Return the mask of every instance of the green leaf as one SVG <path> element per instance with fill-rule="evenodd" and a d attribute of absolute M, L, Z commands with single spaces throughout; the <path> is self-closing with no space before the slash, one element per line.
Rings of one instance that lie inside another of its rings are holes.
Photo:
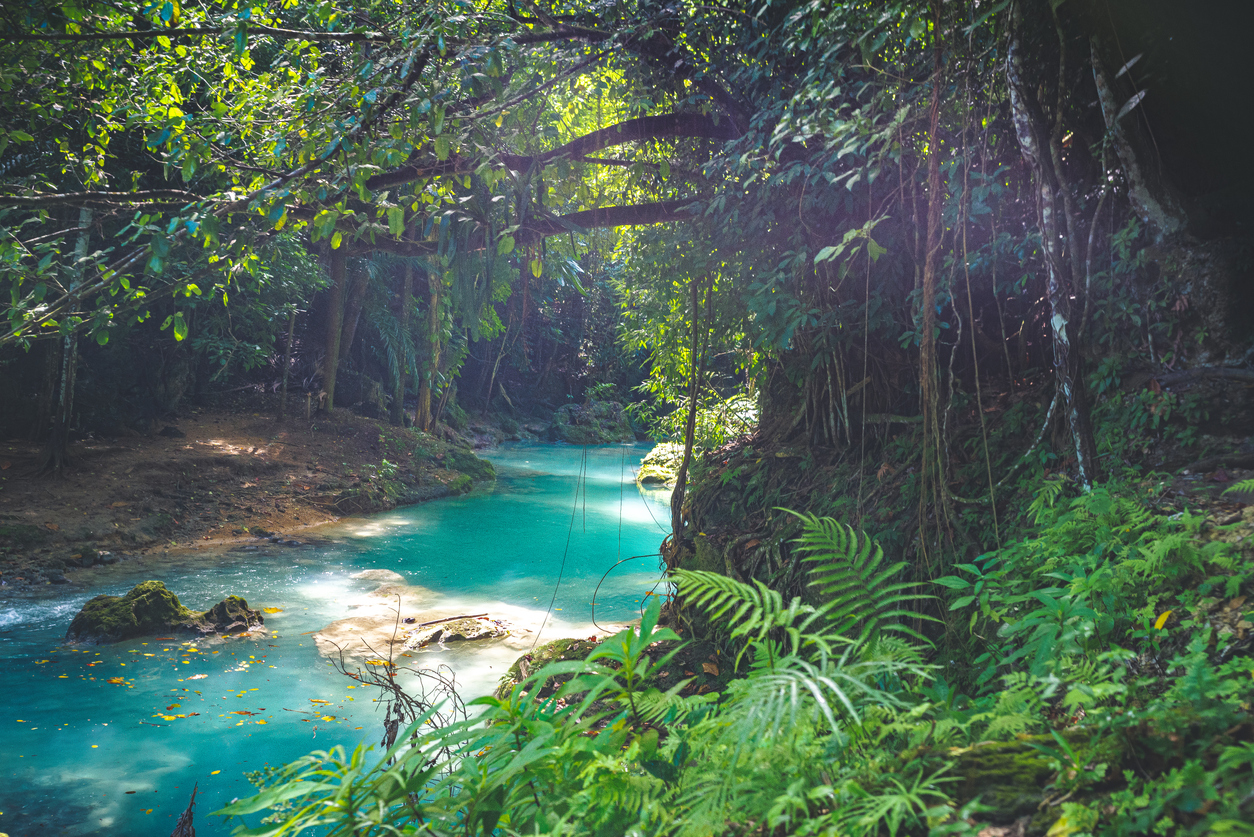
<path fill-rule="evenodd" d="M 539 258 L 531 260 L 530 264 L 531 272 L 537 278 L 541 276 L 543 269 L 543 265 L 541 260 Z"/>
<path fill-rule="evenodd" d="M 438 136 L 435 140 L 436 155 L 438 160 L 443 161 L 449 157 L 450 149 L 450 142 L 448 136 Z"/>
<path fill-rule="evenodd" d="M 392 235 L 399 236 L 404 232 L 404 210 L 399 207 L 390 207 L 387 211 L 389 230 Z"/>
<path fill-rule="evenodd" d="M 185 339 L 188 333 L 188 326 L 181 313 L 175 315 L 172 324 L 173 332 L 176 342 L 180 342 Z"/>
<path fill-rule="evenodd" d="M 497 255 L 506 255 L 510 253 L 515 249 L 516 243 L 513 236 L 507 235 L 499 239 L 497 245 Z"/>
<path fill-rule="evenodd" d="M 342 242 L 343 237 L 341 232 L 337 230 L 332 236 L 331 243 L 332 249 L 338 249 Z"/>
<path fill-rule="evenodd" d="M 660 163 L 659 170 L 661 178 L 664 181 L 669 179 L 671 171 L 670 165 L 667 160 L 663 159 Z"/>

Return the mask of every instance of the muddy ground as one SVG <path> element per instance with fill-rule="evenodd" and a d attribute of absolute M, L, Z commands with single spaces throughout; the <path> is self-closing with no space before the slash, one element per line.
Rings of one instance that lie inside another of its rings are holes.
<path fill-rule="evenodd" d="M 0 598 L 24 586 L 63 583 L 76 568 L 117 561 L 140 553 L 254 541 L 260 537 L 300 540 L 303 530 L 337 520 L 347 514 L 371 512 L 466 491 L 474 481 L 491 478 L 491 468 L 462 445 L 337 410 L 333 417 L 300 415 L 279 425 L 272 414 L 222 409 L 186 409 L 176 420 L 148 435 L 81 439 L 71 444 L 72 465 L 60 476 L 38 473 L 42 449 L 34 442 L 11 439 L 0 443 Z"/>

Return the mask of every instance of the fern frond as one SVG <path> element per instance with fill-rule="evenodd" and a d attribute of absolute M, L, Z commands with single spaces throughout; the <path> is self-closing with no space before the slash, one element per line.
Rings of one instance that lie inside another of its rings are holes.
<path fill-rule="evenodd" d="M 763 642 L 774 629 L 791 628 L 803 617 L 814 613 L 815 608 L 804 604 L 798 596 L 785 605 L 781 594 L 755 578 L 750 585 L 717 573 L 702 571 L 676 570 L 673 574 L 680 595 L 705 612 L 710 621 L 721 620 L 733 638 L 746 637 L 755 642 Z M 795 643 L 799 641 L 799 635 L 794 631 L 791 635 Z"/>
<path fill-rule="evenodd" d="M 1236 483 L 1224 490 L 1223 495 L 1231 494 L 1254 495 L 1254 479 L 1247 479 Z"/>
<path fill-rule="evenodd" d="M 890 630 L 920 639 L 924 639 L 898 620 L 913 618 L 928 618 L 902 605 L 931 596 L 908 593 L 918 584 L 894 581 L 908 565 L 904 560 L 887 566 L 882 548 L 871 538 L 836 520 L 792 512 L 803 522 L 802 534 L 794 541 L 797 551 L 804 554 L 804 560 L 814 565 L 810 572 L 810 585 L 825 601 L 821 608 L 839 631 L 856 633 L 861 638 L 874 638 L 883 630 Z"/>

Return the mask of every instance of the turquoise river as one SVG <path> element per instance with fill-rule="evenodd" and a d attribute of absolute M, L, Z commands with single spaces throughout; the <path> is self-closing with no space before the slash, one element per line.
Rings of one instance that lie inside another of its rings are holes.
<path fill-rule="evenodd" d="M 355 634 L 382 627 L 388 639 L 398 616 L 422 621 L 483 612 L 510 624 L 507 639 L 427 646 L 403 661 L 418 667 L 449 664 L 466 699 L 490 692 L 512 661 L 537 641 L 596 633 L 591 604 L 596 583 L 619 558 L 642 555 L 610 572 L 596 597 L 596 622 L 609 631 L 638 616 L 641 603 L 659 581 L 657 550 L 670 512 L 663 501 L 637 490 L 631 475 L 646 446 L 580 448 L 518 444 L 487 453 L 500 475 L 495 485 L 460 496 L 293 535 L 314 543 L 173 554 L 79 571 L 70 584 L 0 601 L 0 768 L 0 832 L 18 835 L 115 835 L 167 837 L 197 785 L 196 830 L 199 837 L 222 837 L 233 827 L 209 813 L 252 790 L 244 772 L 284 763 L 313 750 L 378 742 L 382 718 L 373 693 L 334 670 L 332 640 L 351 647 Z M 267 608 L 265 634 L 230 639 L 148 638 L 103 646 L 61 646 L 67 626 L 81 604 L 98 593 L 120 594 L 146 579 L 160 579 L 192 609 L 204 609 L 230 594 L 242 595 L 253 608 Z M 349 664 L 360 666 L 373 655 L 349 647 Z"/>

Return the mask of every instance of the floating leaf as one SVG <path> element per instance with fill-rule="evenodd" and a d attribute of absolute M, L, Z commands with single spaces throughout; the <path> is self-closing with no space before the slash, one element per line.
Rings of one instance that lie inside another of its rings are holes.
<path fill-rule="evenodd" d="M 371 659 L 365 661 L 367 665 L 380 666 L 386 666 L 391 664 L 388 661 L 376 659 Z"/>
<path fill-rule="evenodd" d="M 206 679 L 208 675 L 204 674 L 196 674 L 186 679 L 194 680 Z"/>
<path fill-rule="evenodd" d="M 266 607 L 261 610 L 267 614 L 272 614 L 282 612 L 283 609 L 278 607 Z"/>
<path fill-rule="evenodd" d="M 124 678 L 120 677 L 107 678 L 106 682 L 117 685 L 118 684 L 124 684 Z"/>

